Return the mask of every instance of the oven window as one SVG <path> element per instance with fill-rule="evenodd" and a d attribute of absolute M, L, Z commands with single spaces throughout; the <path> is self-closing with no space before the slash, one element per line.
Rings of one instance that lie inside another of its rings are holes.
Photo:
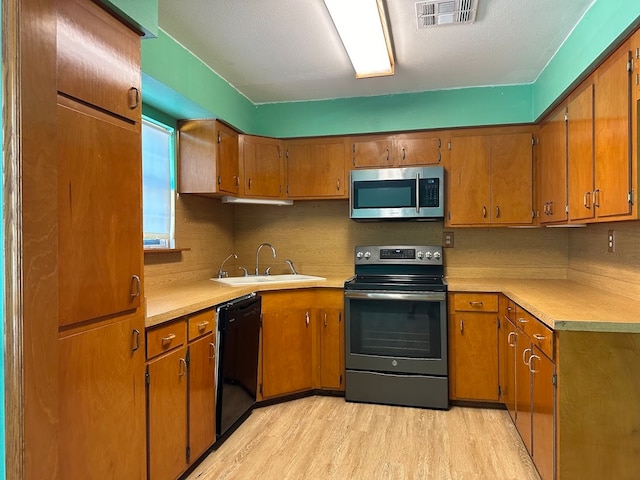
<path fill-rule="evenodd" d="M 353 190 L 354 194 L 354 208 L 358 209 L 373 208 L 405 208 L 410 207 L 415 208 L 416 204 L 416 181 L 415 180 L 389 180 L 367 181 L 358 181 L 354 182 Z"/>
<path fill-rule="evenodd" d="M 350 301 L 350 345 L 352 354 L 392 357 L 441 359 L 441 335 L 440 302 L 410 301 L 380 300 L 354 300 Z"/>

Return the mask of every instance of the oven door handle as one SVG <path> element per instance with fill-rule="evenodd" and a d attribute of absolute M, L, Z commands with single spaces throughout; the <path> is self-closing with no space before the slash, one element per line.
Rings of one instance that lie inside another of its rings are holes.
<path fill-rule="evenodd" d="M 345 298 L 356 299 L 390 300 L 426 301 L 446 301 L 446 292 L 371 292 L 349 291 L 345 291 Z"/>

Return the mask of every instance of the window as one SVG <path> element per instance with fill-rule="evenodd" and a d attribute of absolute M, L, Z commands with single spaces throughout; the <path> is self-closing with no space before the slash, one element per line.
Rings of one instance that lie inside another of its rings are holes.
<path fill-rule="evenodd" d="M 143 184 L 143 238 L 144 248 L 175 248 L 174 234 L 175 216 L 175 180 L 174 143 L 175 129 L 143 116 L 142 127 L 142 164 Z"/>

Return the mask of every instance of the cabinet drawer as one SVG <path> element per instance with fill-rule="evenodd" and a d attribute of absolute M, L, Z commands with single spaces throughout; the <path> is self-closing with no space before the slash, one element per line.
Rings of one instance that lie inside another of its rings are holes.
<path fill-rule="evenodd" d="M 455 293 L 453 305 L 455 311 L 468 311 L 491 312 L 498 312 L 498 294 L 472 293 Z"/>
<path fill-rule="evenodd" d="M 518 306 L 516 306 L 516 320 L 519 327 L 523 329 L 530 338 L 532 343 L 535 345 L 550 358 L 553 359 L 553 345 L 554 339 L 553 330 L 548 327 L 535 317 L 525 310 Z"/>
<path fill-rule="evenodd" d="M 191 341 L 194 339 L 213 331 L 215 324 L 215 312 L 212 308 L 189 316 L 188 321 L 188 340 Z"/>
<path fill-rule="evenodd" d="M 146 334 L 147 359 L 149 359 L 180 346 L 186 343 L 186 323 L 183 318 L 160 326 L 147 331 Z"/>

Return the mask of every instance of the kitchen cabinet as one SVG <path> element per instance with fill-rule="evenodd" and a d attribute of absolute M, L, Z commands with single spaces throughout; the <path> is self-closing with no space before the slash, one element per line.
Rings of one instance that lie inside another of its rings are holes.
<path fill-rule="evenodd" d="M 517 328 L 515 325 L 515 303 L 504 295 L 500 295 L 499 300 L 500 326 L 500 340 L 499 351 L 500 373 L 500 401 L 504 403 L 513 421 L 515 422 L 515 404 L 516 384 L 515 380 L 516 352 L 516 344 Z"/>
<path fill-rule="evenodd" d="M 482 134 L 452 137 L 450 141 L 451 159 L 449 186 L 451 190 L 449 195 L 450 203 L 447 221 L 449 225 L 523 225 L 532 223 L 533 199 L 532 195 L 533 180 L 532 139 L 531 132 L 517 133 L 508 133 L 502 134 Z"/>
<path fill-rule="evenodd" d="M 59 401 L 58 477 L 66 479 L 115 478 L 138 480 L 146 480 L 145 441 L 144 361 L 144 319 L 141 313 L 129 315 L 118 321 L 93 327 L 83 331 L 62 336 L 58 342 Z"/>
<path fill-rule="evenodd" d="M 313 387 L 315 350 L 314 345 L 314 292 L 310 290 L 288 292 L 286 291 L 260 293 L 262 300 L 262 397 L 266 399 L 300 391 L 309 390 Z"/>
<path fill-rule="evenodd" d="M 190 463 L 199 458 L 216 441 L 215 392 L 215 368 L 216 364 L 215 351 L 216 343 L 215 312 L 212 308 L 189 316 L 187 321 L 188 331 L 188 349 L 187 354 L 188 380 L 188 459 Z"/>
<path fill-rule="evenodd" d="M 344 376 L 345 369 L 344 362 L 344 294 L 342 289 L 318 290 L 316 304 L 320 306 L 318 318 L 319 344 L 317 365 L 318 364 L 319 377 L 318 388 L 343 391 L 345 387 Z"/>
<path fill-rule="evenodd" d="M 143 303 L 142 194 L 140 71 L 140 36 L 94 2 L 87 0 L 59 0 L 56 5 L 55 31 L 56 39 L 56 80 L 57 98 L 54 146 L 56 150 L 57 198 L 52 198 L 57 210 L 58 342 L 57 359 L 59 411 L 51 413 L 58 425 L 57 452 L 60 478 L 128 478 L 141 480 L 148 477 L 145 457 L 144 352 L 145 348 Z"/>
<path fill-rule="evenodd" d="M 345 169 L 345 143 L 342 137 L 336 138 L 297 139 L 285 141 L 286 189 L 286 196 L 293 199 L 334 198 L 347 198 L 348 192 Z"/>
<path fill-rule="evenodd" d="M 529 362 L 532 351 L 531 348 L 531 339 L 522 328 L 518 328 L 516 333 L 515 342 L 516 347 L 515 364 L 515 383 L 516 387 L 515 402 L 515 424 L 518 431 L 529 454 L 532 454 L 532 389 L 529 366 Z M 521 315 L 517 322 L 522 322 Z"/>
<path fill-rule="evenodd" d="M 539 139 L 538 162 L 538 193 L 537 212 L 540 225 L 560 222 L 566 222 L 568 218 L 567 187 L 567 105 L 563 103 L 540 124 Z"/>
<path fill-rule="evenodd" d="M 156 480 L 174 480 L 186 469 L 188 453 L 187 448 L 187 366 L 186 325 L 184 319 L 179 319 L 147 331 L 147 371 L 146 375 L 147 389 L 147 430 L 149 478 Z"/>
<path fill-rule="evenodd" d="M 354 137 L 349 140 L 351 156 L 351 164 L 353 168 L 397 167 L 439 164 L 441 160 L 441 140 L 436 132 L 417 132 L 392 135 L 373 135 Z"/>
<path fill-rule="evenodd" d="M 543 353 L 538 347 L 534 345 L 529 363 L 531 373 L 533 394 L 532 395 L 532 457 L 542 480 L 551 480 L 555 478 L 555 424 L 556 414 L 555 410 L 556 400 L 556 375 L 554 362 Z"/>
<path fill-rule="evenodd" d="M 284 174 L 282 153 L 284 149 L 282 140 L 246 135 L 239 136 L 242 187 L 241 196 L 246 197 L 279 198 L 284 196 Z"/>
<path fill-rule="evenodd" d="M 631 55 L 629 43 L 625 41 L 592 75 L 579 90 L 570 97 L 568 112 L 569 217 L 571 221 L 608 221 L 619 218 L 628 218 L 632 212 L 633 189 L 632 164 L 633 159 L 631 134 L 632 120 L 632 86 Z"/>
<path fill-rule="evenodd" d="M 450 398 L 457 400 L 499 401 L 498 328 L 498 295 L 481 293 L 456 293 L 449 296 L 449 357 Z"/>
<path fill-rule="evenodd" d="M 178 192 L 183 193 L 189 193 L 216 196 L 229 194 L 237 196 L 240 192 L 239 154 L 238 133 L 232 128 L 218 120 L 188 120 L 180 121 L 178 125 L 178 147 L 179 175 Z"/>

